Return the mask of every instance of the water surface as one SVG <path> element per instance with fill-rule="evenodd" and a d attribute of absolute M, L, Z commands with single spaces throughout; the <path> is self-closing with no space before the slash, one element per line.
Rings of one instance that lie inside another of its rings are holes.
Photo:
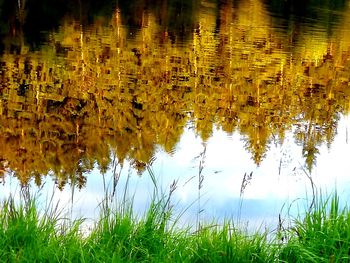
<path fill-rule="evenodd" d="M 346 201 L 349 188 L 348 136 L 350 97 L 350 16 L 348 0 L 322 4 L 311 0 L 307 3 L 253 0 L 249 1 L 140 1 L 91 3 L 64 5 L 58 0 L 38 5 L 32 1 L 0 4 L 0 52 L 0 152 L 3 192 L 8 193 L 17 188 L 29 186 L 34 189 L 43 185 L 48 192 L 57 187 L 56 193 L 59 199 L 75 199 L 76 210 L 89 217 L 93 217 L 94 209 L 105 193 L 107 182 L 111 188 L 117 180 L 120 187 L 128 180 L 131 192 L 135 192 L 136 207 L 142 209 L 153 189 L 149 171 L 155 174 L 165 192 L 174 180 L 178 183 L 174 198 L 180 207 L 187 207 L 194 202 L 185 221 L 199 215 L 204 218 L 240 217 L 259 222 L 263 218 L 276 218 L 283 204 L 312 193 L 313 189 L 333 189 L 336 185 Z"/>

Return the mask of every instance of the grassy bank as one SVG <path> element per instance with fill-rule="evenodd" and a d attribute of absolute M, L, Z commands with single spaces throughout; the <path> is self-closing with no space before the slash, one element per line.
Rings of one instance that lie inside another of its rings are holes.
<path fill-rule="evenodd" d="M 232 222 L 227 222 L 219 227 L 214 224 L 201 226 L 198 230 L 178 228 L 171 211 L 169 204 L 169 199 L 163 198 L 152 202 L 144 216 L 137 219 L 133 214 L 131 205 L 116 206 L 110 207 L 106 202 L 101 205 L 101 216 L 89 233 L 82 233 L 80 228 L 84 220 L 73 221 L 67 220 L 56 211 L 54 207 L 48 208 L 43 211 L 38 211 L 36 201 L 31 201 L 17 205 L 11 197 L 2 203 L 0 217 L 0 258 L 2 262 L 346 262 L 350 261 L 350 211 L 346 208 L 340 208 L 338 198 L 335 194 L 332 198 L 325 200 L 319 199 L 313 207 L 300 218 L 295 218 L 291 228 L 284 229 L 280 228 L 273 234 L 273 238 L 267 238 L 267 233 L 249 234 L 236 228 Z"/>

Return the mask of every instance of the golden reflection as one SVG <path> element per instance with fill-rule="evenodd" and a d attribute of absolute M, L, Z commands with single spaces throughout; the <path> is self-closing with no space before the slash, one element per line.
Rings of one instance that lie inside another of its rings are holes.
<path fill-rule="evenodd" d="M 294 49 L 290 49 L 290 38 L 274 30 L 273 23 L 260 0 L 243 1 L 236 7 L 231 1 L 217 6 L 205 1 L 195 9 L 196 25 L 190 39 L 175 43 L 171 32 L 159 24 L 154 12 L 142 12 L 141 28 L 132 35 L 123 24 L 121 10 L 117 8 L 110 22 L 99 18 L 86 30 L 75 19 L 65 18 L 57 31 L 50 33 L 49 42 L 33 53 L 22 41 L 20 52 L 14 55 L 6 46 L 1 58 L 0 87 L 0 177 L 7 169 L 12 171 L 24 185 L 33 177 L 38 185 L 42 176 L 54 173 L 60 188 L 68 182 L 82 187 L 86 182 L 85 174 L 97 164 L 101 172 L 105 172 L 111 162 L 111 153 L 116 154 L 120 163 L 129 159 L 140 172 L 145 168 L 145 164 L 151 161 L 157 145 L 162 146 L 169 154 L 173 151 L 187 124 L 192 121 L 197 133 L 206 141 L 211 135 L 215 125 L 228 133 L 239 132 L 244 138 L 246 147 L 257 165 L 262 162 L 272 140 L 282 143 L 287 131 L 294 127 L 295 139 L 302 146 L 307 166 L 311 170 L 317 155 L 319 145 L 324 142 L 331 143 L 335 135 L 340 112 L 347 115 L 350 107 L 350 34 L 344 33 L 349 24 L 350 12 L 346 12 L 338 30 L 330 36 L 321 32 L 317 34 L 305 32 Z"/>

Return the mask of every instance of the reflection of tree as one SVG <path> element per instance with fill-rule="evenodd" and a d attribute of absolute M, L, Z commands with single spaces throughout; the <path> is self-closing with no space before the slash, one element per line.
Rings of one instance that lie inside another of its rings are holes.
<path fill-rule="evenodd" d="M 187 123 L 193 121 L 196 133 L 204 140 L 210 138 L 214 125 L 229 133 L 238 131 L 245 140 L 246 147 L 257 165 L 263 161 L 271 141 L 283 142 L 286 130 L 294 129 L 297 143 L 302 145 L 307 167 L 311 169 L 316 160 L 319 146 L 324 142 L 331 143 L 335 135 L 340 114 L 349 112 L 350 47 L 342 42 L 338 43 L 330 39 L 316 47 L 316 56 L 302 50 L 289 55 L 284 49 L 288 44 L 288 39 L 281 38 L 270 29 L 270 20 L 259 1 L 246 1 L 233 8 L 231 2 L 221 4 L 219 11 L 207 3 L 202 6 L 206 12 L 198 12 L 198 24 L 192 32 L 192 39 L 175 46 L 172 34 L 164 34 L 164 30 L 152 13 L 142 12 L 145 24 L 129 39 L 129 31 L 122 24 L 121 10 L 117 9 L 111 20 L 98 21 L 85 30 L 76 20 L 67 18 L 63 20 L 59 30 L 51 34 L 49 43 L 36 52 L 29 52 L 27 46 L 22 43 L 20 55 L 7 48 L 2 56 L 0 67 L 0 144 L 0 172 L 11 169 L 24 185 L 32 178 L 40 185 L 41 176 L 54 174 L 60 187 L 68 183 L 82 187 L 86 180 L 85 176 L 96 164 L 102 173 L 107 170 L 111 162 L 110 155 L 116 155 L 120 163 L 128 159 L 140 173 L 145 169 L 145 164 L 152 160 L 157 145 L 169 153 L 173 151 Z M 217 13 L 221 17 L 218 24 Z"/>
<path fill-rule="evenodd" d="M 118 7 L 121 11 L 123 20 L 128 28 L 129 34 L 131 37 L 137 33 L 137 31 L 145 27 L 149 18 L 145 10 L 154 13 L 157 19 L 156 23 L 160 26 L 161 30 L 164 34 L 160 35 L 168 35 L 173 43 L 177 38 L 186 39 L 191 35 L 196 23 L 198 8 L 200 4 L 198 0 L 187 1 L 179 0 L 156 0 L 152 1 L 138 0 L 132 1 L 118 1 Z"/>
<path fill-rule="evenodd" d="M 74 17 L 75 20 L 79 21 L 82 26 L 88 25 L 93 22 L 94 18 L 101 16 L 111 17 L 115 5 L 115 1 L 108 0 L 94 1 L 90 0 L 80 1 L 50 0 L 19 0 L 15 1 L 0 1 L 0 36 L 3 36 L 2 39 L 6 47 L 10 45 L 14 48 L 18 48 L 23 42 L 27 43 L 30 48 L 36 49 L 45 41 L 49 38 L 48 33 L 52 30 L 57 29 L 61 20 L 67 17 Z M 20 43 L 18 43 L 17 39 L 20 39 Z"/>
<path fill-rule="evenodd" d="M 331 28 L 336 24 L 335 22 L 340 18 L 340 14 L 342 10 L 346 7 L 347 1 L 343 0 L 321 1 L 316 0 L 302 1 L 292 1 L 288 0 L 284 1 L 275 0 L 271 0 L 267 1 L 264 1 L 268 10 L 273 13 L 279 16 L 274 15 L 272 19 L 277 21 L 273 21 L 279 26 L 289 29 L 291 34 L 297 35 L 301 32 L 292 32 L 296 29 L 300 29 L 303 25 L 305 26 L 307 20 L 307 26 L 318 27 L 323 27 L 326 32 L 332 32 Z M 279 20 L 279 17 L 284 18 Z"/>

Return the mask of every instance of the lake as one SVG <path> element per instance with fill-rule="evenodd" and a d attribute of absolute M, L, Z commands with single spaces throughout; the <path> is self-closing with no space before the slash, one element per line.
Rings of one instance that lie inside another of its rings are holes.
<path fill-rule="evenodd" d="M 13 2 L 0 1 L 0 155 L 1 197 L 41 191 L 40 200 L 45 201 L 51 195 L 64 206 L 71 204 L 74 215 L 95 218 L 96 208 L 107 193 L 121 197 L 127 193 L 134 198 L 134 209 L 141 213 L 150 200 L 155 187 L 166 193 L 175 189 L 172 198 L 176 210 L 184 212 L 183 223 L 191 223 L 199 218 L 204 220 L 232 218 L 259 225 L 265 222 L 277 222 L 279 213 L 289 213 L 298 209 L 297 200 L 311 200 L 315 192 L 332 192 L 336 188 L 344 203 L 349 200 L 350 180 L 349 144 L 350 76 L 350 1 L 269 1 L 257 0 L 225 1 L 165 1 L 88 1 L 67 3 L 63 0 L 41 1 L 20 0 Z"/>

